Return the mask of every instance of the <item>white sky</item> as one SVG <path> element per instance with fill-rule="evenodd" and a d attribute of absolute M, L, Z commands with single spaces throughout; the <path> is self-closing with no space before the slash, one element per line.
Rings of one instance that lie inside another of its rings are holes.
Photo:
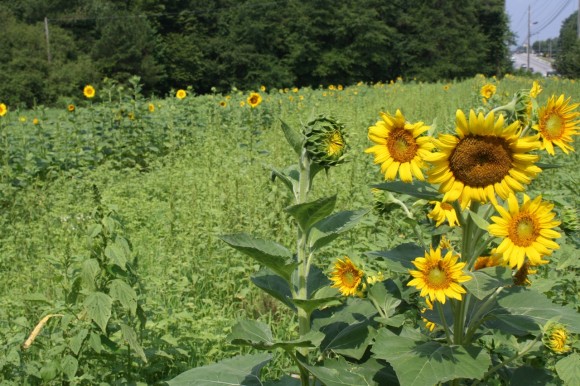
<path fill-rule="evenodd" d="M 578 0 L 505 0 L 506 7 L 506 11 L 510 19 L 510 29 L 517 35 L 516 40 L 519 46 L 526 42 L 528 29 L 528 5 L 531 9 L 531 23 L 538 22 L 531 25 L 531 44 L 535 41 L 558 37 L 563 21 L 578 9 Z"/>

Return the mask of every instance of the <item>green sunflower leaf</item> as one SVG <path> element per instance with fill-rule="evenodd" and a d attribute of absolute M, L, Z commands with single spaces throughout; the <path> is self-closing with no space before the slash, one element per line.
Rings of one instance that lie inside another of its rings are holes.
<path fill-rule="evenodd" d="M 402 194 L 406 194 L 417 198 L 429 200 L 440 200 L 441 196 L 433 187 L 432 185 L 426 182 L 420 181 L 415 181 L 412 183 L 406 183 L 399 181 L 394 181 L 390 182 L 387 182 L 371 186 L 374 188 Z"/>
<path fill-rule="evenodd" d="M 309 247 L 311 252 L 318 250 L 331 242 L 341 234 L 351 229 L 360 222 L 365 215 L 370 211 L 368 210 L 358 210 L 356 211 L 344 211 L 336 213 L 322 219 L 314 224 L 311 229 L 309 236 Z"/>
<path fill-rule="evenodd" d="M 292 295 L 290 287 L 287 281 L 267 268 L 265 268 L 252 275 L 251 278 L 252 282 L 258 287 L 280 301 L 291 309 L 296 311 L 296 307 L 292 301 Z"/>
<path fill-rule="evenodd" d="M 469 214 L 472 219 L 478 228 L 487 231 L 488 228 L 490 224 L 483 217 L 476 213 L 472 211 L 469 211 Z"/>
<path fill-rule="evenodd" d="M 323 337 L 321 333 L 314 331 L 298 339 L 291 341 L 278 342 L 274 340 L 271 330 L 268 324 L 259 321 L 251 320 L 242 320 L 232 327 L 232 331 L 227 338 L 232 344 L 239 345 L 245 345 L 264 350 L 271 350 L 277 348 L 281 348 L 285 350 L 291 350 L 297 347 L 312 347 L 316 344 L 320 343 Z"/>
<path fill-rule="evenodd" d="M 352 385 L 363 386 L 376 385 L 375 378 L 382 369 L 375 360 L 372 362 L 375 366 L 369 369 L 365 366 L 359 366 L 348 363 L 343 357 L 325 360 L 323 366 L 312 366 L 305 362 L 301 361 L 301 365 L 305 368 L 326 386 L 354 386 Z M 379 380 L 387 380 L 383 374 Z M 396 382 L 396 377 L 389 378 Z M 394 384 L 392 383 L 380 383 L 383 384 Z"/>
<path fill-rule="evenodd" d="M 280 119 L 282 129 L 286 139 L 292 148 L 296 153 L 299 157 L 301 155 L 304 139 L 300 132 L 293 129 L 282 120 Z"/>
<path fill-rule="evenodd" d="M 475 297 L 480 300 L 487 296 L 500 287 L 512 284 L 512 279 L 511 270 L 505 267 L 499 266 L 481 269 L 473 272 L 465 272 L 465 274 L 472 277 L 472 280 L 463 283 L 463 286 Z"/>
<path fill-rule="evenodd" d="M 169 386 L 194 386 L 229 385 L 264 386 L 260 379 L 260 373 L 262 369 L 272 358 L 271 354 L 263 353 L 258 354 L 239 356 L 230 359 L 226 359 L 211 365 L 195 368 L 187 371 L 168 381 Z"/>
<path fill-rule="evenodd" d="M 555 366 L 558 376 L 563 380 L 566 385 L 580 385 L 580 354 L 576 353 L 572 353 L 571 355 L 565 357 L 557 362 Z"/>
<path fill-rule="evenodd" d="M 421 247 L 412 243 L 405 243 L 387 251 L 379 251 L 365 252 L 365 255 L 372 257 L 378 257 L 382 258 L 390 270 L 397 273 L 408 273 L 408 269 L 416 269 L 412 263 L 415 258 L 424 256 L 425 250 Z"/>
<path fill-rule="evenodd" d="M 432 385 L 460 378 L 469 379 L 480 379 L 491 365 L 491 360 L 489 355 L 483 348 L 474 346 L 463 346 L 455 345 L 451 346 L 433 341 L 418 341 L 410 337 L 398 336 L 386 329 L 381 329 L 376 337 L 372 350 L 376 358 L 386 360 L 394 368 L 401 386 L 414 385 Z"/>
<path fill-rule="evenodd" d="M 331 214 L 336 204 L 337 195 L 334 195 L 329 197 L 324 197 L 315 201 L 294 205 L 285 208 L 285 211 L 294 217 L 303 231 L 308 232 L 312 225 Z"/>
<path fill-rule="evenodd" d="M 292 252 L 283 246 L 275 242 L 256 238 L 250 235 L 243 233 L 238 234 L 224 235 L 219 236 L 222 240 L 232 247 L 255 259 L 259 263 L 269 268 L 290 283 L 292 274 L 297 264 L 293 259 Z"/>

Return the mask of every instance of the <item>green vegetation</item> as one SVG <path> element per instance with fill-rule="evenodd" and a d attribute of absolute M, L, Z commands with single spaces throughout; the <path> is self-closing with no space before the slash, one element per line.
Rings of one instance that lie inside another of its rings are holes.
<path fill-rule="evenodd" d="M 39 384 L 162 384 L 187 370 L 241 354 L 254 354 L 238 361 L 240 366 L 252 367 L 269 359 L 250 348 L 231 345 L 226 336 L 269 324 L 276 341 L 295 341 L 301 320 L 284 303 L 259 291 L 252 282 L 261 266 L 227 245 L 219 236 L 243 232 L 284 245 L 296 245 L 292 214 L 283 210 L 294 201 L 278 178 L 272 178 L 271 167 L 280 168 L 295 161 L 296 155 L 284 138 L 281 120 L 291 127 L 300 127 L 323 111 L 344 123 L 348 144 L 347 162 L 318 175 L 310 197 L 317 200 L 336 194 L 336 210 L 370 210 L 359 224 L 319 251 L 317 262 L 323 276 L 329 276 L 334 260 L 348 255 L 367 272 L 390 274 L 398 271 L 384 260 L 364 253 L 391 249 L 414 238 L 414 226 L 388 196 L 371 192 L 371 186 L 383 181 L 371 156 L 362 151 L 370 146 L 366 130 L 377 121 L 380 111 L 393 113 L 399 107 L 411 122 L 423 120 L 443 131 L 452 131 L 456 110 L 480 105 L 480 88 L 489 81 L 497 86 L 496 99 L 506 102 L 514 91 L 531 88 L 530 79 L 509 77 L 499 80 L 478 76 L 467 81 L 429 84 L 403 79 L 389 83 L 361 84 L 349 87 L 272 89 L 260 93 L 264 101 L 253 109 L 248 106 L 248 94 L 236 91 L 183 98 L 150 99 L 143 96 L 140 80 L 133 77 L 123 85 L 111 80 L 96 88 L 96 98 L 63 99 L 64 108 L 9 109 L 0 119 L 1 178 L 0 183 L 0 274 L 0 383 L 8 385 Z M 531 279 L 533 288 L 548 308 L 563 305 L 578 311 L 578 217 L 577 172 L 580 157 L 574 153 L 554 158 L 542 156 L 543 170 L 526 191 L 553 202 L 562 222 L 560 247 Z M 517 338 L 501 334 L 481 337 L 479 344 L 492 355 L 493 366 L 524 349 L 534 349 L 506 369 L 487 378 L 498 384 L 514 379 L 573 379 L 579 344 L 565 361 L 544 351 L 524 333 Z M 541 106 L 553 94 L 580 99 L 576 82 L 552 77 L 541 81 L 543 91 L 537 98 Z M 423 328 L 415 292 L 406 288 L 403 315 L 410 327 Z M 277 354 L 263 372 L 270 380 L 297 369 L 287 357 Z M 398 196 L 427 227 L 426 205 L 414 205 L 410 196 Z M 377 344 L 373 351 L 380 357 L 400 366 L 384 344 Z M 408 341 L 385 330 L 379 336 L 396 342 L 406 350 Z M 38 323 L 50 315 L 31 343 L 22 347 Z M 323 367 L 311 366 L 307 369 L 321 379 L 330 379 Z M 499 300 L 505 309 L 517 309 L 520 305 L 507 297 Z M 328 324 L 330 315 L 318 315 L 319 328 Z M 255 319 L 264 324 L 236 325 L 236 321 Z M 508 320 L 517 331 L 521 322 Z M 345 367 L 337 360 L 333 372 Z M 225 241 L 238 245 L 240 241 L 231 237 Z M 353 301 L 363 314 L 369 310 Z M 346 352 L 328 345 L 332 353 Z M 65 106 L 74 103 L 74 112 Z M 547 168 L 555 162 L 560 168 Z"/>

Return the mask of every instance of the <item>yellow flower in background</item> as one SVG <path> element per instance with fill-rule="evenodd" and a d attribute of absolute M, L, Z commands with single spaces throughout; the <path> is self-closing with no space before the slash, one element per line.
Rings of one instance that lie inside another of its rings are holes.
<path fill-rule="evenodd" d="M 185 90 L 181 89 L 178 89 L 176 93 L 176 98 L 182 100 L 187 96 L 187 92 Z"/>
<path fill-rule="evenodd" d="M 293 87 L 292 90 L 293 93 L 298 93 L 299 89 L 297 87 Z"/>
<path fill-rule="evenodd" d="M 96 93 L 94 87 L 90 85 L 86 85 L 83 90 L 83 93 L 85 97 L 90 99 L 94 97 Z"/>
<path fill-rule="evenodd" d="M 580 103 L 570 103 L 570 98 L 565 100 L 563 94 L 557 99 L 553 94 L 545 106 L 539 108 L 537 124 L 533 125 L 533 129 L 539 132 L 542 140 L 542 148 L 546 150 L 550 155 L 554 155 L 554 145 L 560 147 L 565 154 L 575 150 L 569 143 L 573 142 L 572 135 L 578 135 L 578 129 L 580 126 L 580 112 L 573 111 L 580 106 Z"/>
<path fill-rule="evenodd" d="M 425 323 L 425 327 L 431 332 L 436 328 L 436 324 L 427 319 L 422 316 L 421 317 L 422 321 Z M 426 297 L 425 302 L 426 300 L 426 306 L 428 307 L 421 309 L 421 314 L 425 313 L 427 309 L 429 310 L 433 310 L 433 305 L 430 299 Z"/>
<path fill-rule="evenodd" d="M 67 107 L 67 110 L 70 112 L 74 112 L 75 110 L 75 106 L 73 104 L 69 104 Z"/>
<path fill-rule="evenodd" d="M 458 110 L 456 116 L 456 135 L 442 134 L 434 142 L 440 152 L 426 154 L 425 159 L 434 165 L 428 172 L 428 179 L 430 183 L 440 184 L 439 191 L 444 194 L 442 201 L 451 202 L 460 199 L 461 207 L 465 209 L 471 200 L 482 202 L 496 202 L 495 193 L 505 200 L 511 192 L 524 190 L 523 184 L 528 184 L 542 170 L 533 164 L 539 159 L 539 155 L 527 154 L 533 150 L 539 149 L 540 145 L 537 136 L 529 137 L 519 137 L 520 122 L 516 121 L 508 126 L 504 126 L 504 118 L 501 114 L 496 121 L 493 111 L 484 116 L 482 113 L 477 114 L 471 109 L 468 121 L 463 111 Z"/>
<path fill-rule="evenodd" d="M 328 90 L 336 90 L 336 87 L 335 86 L 331 84 L 331 85 L 328 86 Z"/>
<path fill-rule="evenodd" d="M 450 89 L 450 85 L 444 85 L 443 88 L 444 91 L 448 91 Z"/>
<path fill-rule="evenodd" d="M 406 285 L 416 287 L 420 291 L 420 296 L 425 297 L 429 297 L 431 301 L 438 301 L 444 304 L 447 297 L 462 300 L 462 295 L 467 291 L 459 284 L 471 280 L 471 276 L 465 275 L 462 271 L 466 264 L 463 262 L 458 262 L 459 255 L 454 255 L 452 251 L 448 251 L 444 257 L 442 257 L 440 247 L 435 250 L 431 248 L 429 252 L 425 252 L 425 257 L 419 257 L 412 261 L 417 270 L 408 270 L 414 278 Z"/>
<path fill-rule="evenodd" d="M 38 125 L 40 123 L 39 119 L 35 117 L 33 120 L 33 125 Z"/>
<path fill-rule="evenodd" d="M 491 99 L 496 92 L 496 86 L 488 83 L 481 87 L 480 91 L 480 95 L 486 99 L 484 100 L 488 100 Z"/>
<path fill-rule="evenodd" d="M 6 105 L 4 103 L 0 103 L 0 117 L 2 117 L 6 114 L 8 110 Z"/>
<path fill-rule="evenodd" d="M 254 92 L 250 94 L 250 95 L 247 99 L 247 103 L 253 108 L 257 107 L 261 102 L 262 104 L 262 98 L 260 94 Z"/>
<path fill-rule="evenodd" d="M 421 135 L 430 129 L 422 122 L 412 124 L 406 121 L 401 111 L 397 110 L 394 116 L 387 113 L 380 113 L 382 119 L 368 129 L 368 137 L 375 145 L 365 150 L 365 153 L 374 153 L 374 164 L 381 164 L 381 171 L 385 176 L 385 180 L 394 180 L 398 174 L 402 182 L 412 182 L 413 176 L 419 180 L 425 180 L 421 169 L 425 166 L 423 160 L 430 153 L 433 148 L 431 137 Z"/>
<path fill-rule="evenodd" d="M 354 296 L 357 292 L 358 288 L 361 284 L 364 272 L 355 266 L 347 256 L 346 255 L 342 260 L 338 258 L 334 265 L 334 270 L 333 270 L 330 278 L 333 283 L 332 288 L 338 288 L 342 295 L 347 296 Z"/>
<path fill-rule="evenodd" d="M 564 325 L 557 323 L 552 323 L 546 330 L 543 336 L 542 340 L 545 346 L 553 352 L 557 354 L 565 354 L 571 350 L 569 333 L 567 329 Z"/>
<path fill-rule="evenodd" d="M 342 91 L 343 90 L 343 86 L 339 84 L 337 87 L 338 92 L 339 91 Z"/>
<path fill-rule="evenodd" d="M 491 251 L 490 256 L 481 256 L 477 258 L 475 262 L 473 267 L 473 271 L 485 268 L 493 267 L 503 265 L 504 261 L 503 262 L 503 257 L 501 254 L 497 253 L 495 249 Z"/>
<path fill-rule="evenodd" d="M 25 123 L 27 120 L 27 118 L 23 116 L 21 116 L 20 115 L 19 120 L 21 123 Z"/>
<path fill-rule="evenodd" d="M 519 286 L 530 286 L 531 282 L 528 276 L 537 273 L 537 270 L 531 269 L 531 264 L 527 260 L 516 272 L 513 276 L 514 285 Z"/>
<path fill-rule="evenodd" d="M 524 194 L 522 206 L 520 208 L 516 196 L 512 194 L 507 198 L 508 210 L 497 204 L 496 209 L 501 216 L 491 216 L 493 223 L 489 225 L 488 230 L 491 235 L 503 238 L 495 252 L 502 254 L 505 262 L 511 267 L 521 268 L 527 257 L 532 265 L 539 265 L 547 263 L 543 257 L 551 254 L 553 250 L 559 249 L 559 245 L 552 240 L 561 236 L 559 232 L 552 230 L 561 223 L 554 220 L 555 214 L 552 210 L 554 205 L 541 200 L 541 195 L 532 200 Z"/>
<path fill-rule="evenodd" d="M 148 111 L 152 113 L 153 112 L 155 111 L 155 105 L 153 103 L 149 103 L 148 106 Z"/>
<path fill-rule="evenodd" d="M 434 226 L 439 227 L 446 219 L 450 227 L 453 227 L 460 224 L 459 223 L 456 212 L 452 205 L 446 202 L 430 201 L 430 204 L 434 204 L 434 207 L 430 213 L 427 216 L 437 222 Z"/>
<path fill-rule="evenodd" d="M 266 92 L 266 86 L 262 85 L 261 84 L 260 89 L 262 92 Z"/>
<path fill-rule="evenodd" d="M 533 81 L 533 83 L 532 87 L 529 92 L 530 97 L 535 98 L 542 92 L 542 89 L 538 82 L 539 81 Z"/>
<path fill-rule="evenodd" d="M 227 106 L 227 102 L 225 101 L 220 101 L 219 105 L 222 107 L 226 107 Z"/>

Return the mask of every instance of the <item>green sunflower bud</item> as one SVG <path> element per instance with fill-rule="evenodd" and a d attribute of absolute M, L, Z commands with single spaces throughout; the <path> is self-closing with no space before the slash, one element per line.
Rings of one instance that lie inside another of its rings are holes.
<path fill-rule="evenodd" d="M 562 223 L 561 227 L 565 230 L 573 232 L 580 231 L 580 219 L 578 215 L 578 211 L 572 207 L 565 207 L 562 209 L 561 216 Z"/>
<path fill-rule="evenodd" d="M 570 334 L 566 327 L 564 325 L 557 323 L 552 323 L 546 329 L 543 336 L 542 340 L 545 346 L 553 352 L 557 354 L 563 354 L 569 352 L 571 349 L 570 343 L 571 339 Z"/>
<path fill-rule="evenodd" d="M 334 118 L 322 115 L 309 122 L 304 128 L 305 142 L 304 146 L 312 161 L 324 167 L 329 167 L 343 162 L 345 158 L 345 154 L 347 149 L 347 145 L 345 139 L 345 127 Z"/>

